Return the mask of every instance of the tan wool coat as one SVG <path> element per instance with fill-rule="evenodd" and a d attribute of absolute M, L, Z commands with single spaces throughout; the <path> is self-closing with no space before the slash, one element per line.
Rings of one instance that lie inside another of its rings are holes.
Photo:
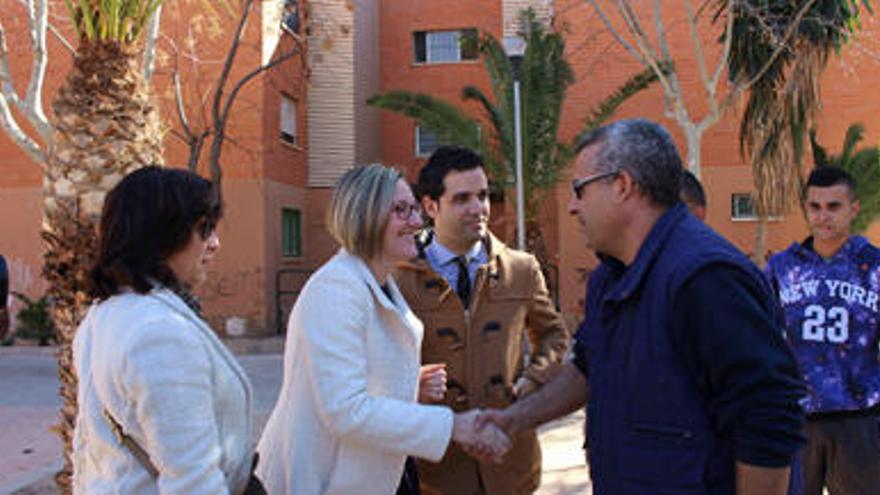
<path fill-rule="evenodd" d="M 418 317 L 423 321 L 425 331 L 422 347 L 422 363 L 447 363 L 448 391 L 444 402 L 458 412 L 476 408 L 503 408 L 514 401 L 513 386 L 522 375 L 539 384 L 546 382 L 557 368 L 568 348 L 569 338 L 564 322 L 551 300 L 537 260 L 532 255 L 509 248 L 491 234 L 486 240 L 489 261 L 475 273 L 469 312 L 445 279 L 433 271 L 423 256 L 398 267 L 396 277 L 401 291 Z M 419 461 L 419 474 L 425 493 L 441 493 L 449 495 L 533 493 L 540 483 L 541 460 L 540 449 L 535 431 L 527 431 L 514 439 L 514 445 L 501 465 L 480 464 L 453 444 L 439 463 Z M 526 336 L 531 350 L 526 357 Z"/>

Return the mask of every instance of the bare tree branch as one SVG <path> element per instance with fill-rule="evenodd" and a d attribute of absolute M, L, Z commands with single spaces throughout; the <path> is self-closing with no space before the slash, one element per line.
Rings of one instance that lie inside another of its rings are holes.
<path fill-rule="evenodd" d="M 660 64 L 674 64 L 666 39 L 666 27 L 661 15 L 661 1 L 657 0 L 652 1 L 654 24 L 658 39 L 657 47 L 653 46 L 639 23 L 639 19 L 631 0 L 609 0 L 617 9 L 632 41 L 628 40 L 613 24 L 596 0 L 586 0 L 599 17 L 607 30 L 617 42 L 638 61 L 654 71 L 663 90 L 666 115 L 675 120 L 684 132 L 688 142 L 688 165 L 698 174 L 700 157 L 699 148 L 701 137 L 706 130 L 718 122 L 727 110 L 741 94 L 763 77 L 784 50 L 789 49 L 788 44 L 807 13 L 817 0 L 809 0 L 802 5 L 793 20 L 787 22 L 786 32 L 781 36 L 775 36 L 770 26 L 765 27 L 775 43 L 775 50 L 765 65 L 747 81 L 733 81 L 728 93 L 719 101 L 718 88 L 729 62 L 732 46 L 732 33 L 735 14 L 736 0 L 726 0 L 726 20 L 724 30 L 725 37 L 718 63 L 711 75 L 699 32 L 699 16 L 709 3 L 703 1 L 696 13 L 691 0 L 684 0 L 686 19 L 701 81 L 706 93 L 708 110 L 697 122 L 690 115 L 675 67 L 667 76 Z"/>
<path fill-rule="evenodd" d="M 727 0 L 727 17 L 725 25 L 725 35 L 722 52 L 710 83 L 713 89 L 713 96 L 717 90 L 718 85 L 726 67 L 727 67 L 731 52 L 733 41 L 733 36 L 732 36 L 735 17 L 733 14 L 734 4 L 734 0 Z"/>
<path fill-rule="evenodd" d="M 27 135 L 21 128 L 12 116 L 10 108 L 5 98 L 0 98 L 0 125 L 15 143 L 31 157 L 34 161 L 43 166 L 46 158 L 39 144 Z"/>
<path fill-rule="evenodd" d="M 39 143 L 25 132 L 12 113 L 11 105 L 16 107 L 24 116 L 43 141 L 47 142 L 51 135 L 51 127 L 43 111 L 41 98 L 47 62 L 47 54 L 45 48 L 45 37 L 47 21 L 47 11 L 46 0 L 40 0 L 34 5 L 34 0 L 29 0 L 27 6 L 30 38 L 33 55 L 33 65 L 26 95 L 23 100 L 16 90 L 12 77 L 5 28 L 0 21 L 0 125 L 15 143 L 41 166 L 45 160 L 45 154 Z"/>
<path fill-rule="evenodd" d="M 75 54 L 76 50 L 75 48 L 60 31 L 55 25 L 50 22 L 47 22 L 48 29 L 62 45 L 65 48 L 72 54 Z M 32 0 L 18 0 L 18 3 L 23 6 L 28 7 L 28 2 Z M 57 17 L 56 15 L 51 17 Z"/>
<path fill-rule="evenodd" d="M 160 30 L 162 6 L 160 4 L 156 9 L 151 18 L 146 33 L 143 60 L 143 77 L 149 88 L 151 84 L 152 77 L 154 70 L 155 57 Z"/>
<path fill-rule="evenodd" d="M 33 64 L 30 80 L 25 98 L 25 106 L 20 108 L 34 128 L 44 140 L 48 140 L 52 131 L 42 105 L 42 92 L 48 60 L 46 49 L 46 35 L 48 20 L 48 9 L 47 0 L 29 0 L 28 11 L 29 32 L 32 46 Z"/>
<path fill-rule="evenodd" d="M 668 82 L 661 84 L 664 89 L 664 109 L 666 114 L 674 117 L 676 113 L 683 112 L 685 119 L 690 119 L 687 115 L 687 107 L 676 105 L 673 95 L 681 93 L 678 77 L 674 69 L 668 73 Z M 661 0 L 654 0 L 653 7 L 654 22 L 657 33 L 659 49 L 664 61 L 668 64 L 672 59 L 668 46 L 668 41 L 665 34 L 666 30 L 661 11 Z M 663 74 L 665 77 L 664 71 L 660 69 L 659 64 L 656 64 L 651 67 L 655 74 Z"/>
<path fill-rule="evenodd" d="M 295 44 L 289 51 L 278 54 L 268 62 L 253 69 L 232 84 L 230 78 L 240 48 L 252 46 L 244 41 L 244 35 L 254 4 L 254 0 L 248 0 L 241 3 L 240 15 L 228 49 L 222 61 L 207 61 L 200 59 L 195 42 L 190 42 L 181 50 L 172 40 L 168 40 L 175 55 L 175 63 L 171 75 L 177 114 L 181 129 L 172 131 L 175 136 L 186 142 L 190 150 L 189 168 L 194 171 L 199 164 L 201 153 L 210 138 L 209 166 L 212 181 L 219 183 L 223 177 L 220 159 L 224 144 L 229 143 L 236 147 L 242 146 L 233 136 L 227 135 L 227 128 L 233 107 L 239 95 L 246 85 L 260 75 L 297 56 L 303 59 L 303 67 L 307 67 L 304 48 L 304 40 L 297 34 L 288 32 Z M 180 59 L 192 64 L 191 75 L 195 79 L 188 84 L 190 96 L 194 93 L 198 111 L 201 112 L 201 122 L 195 122 L 188 111 L 179 69 Z M 205 63 L 223 63 L 219 75 L 213 76 L 211 89 L 202 90 L 200 65 Z M 196 40 L 192 36 L 187 40 Z"/>
<path fill-rule="evenodd" d="M 9 61 L 9 56 L 6 39 L 5 29 L 0 19 L 0 91 L 2 91 L 3 99 L 19 108 L 24 105 L 23 104 L 14 86 Z"/>
<path fill-rule="evenodd" d="M 715 91 L 710 79 L 705 56 L 702 47 L 702 42 L 699 35 L 697 21 L 691 0 L 683 0 L 689 32 L 700 76 L 708 97 L 709 103 L 711 107 L 716 107 L 717 103 L 715 99 Z M 712 112 L 718 109 L 712 108 Z"/>
<path fill-rule="evenodd" d="M 596 0 L 587 0 L 599 17 L 609 32 L 621 46 L 625 48 L 636 59 L 646 65 L 648 64 L 643 58 L 640 52 L 633 47 L 621 34 L 613 25 L 605 13 L 599 6 Z"/>
<path fill-rule="evenodd" d="M 190 126 L 185 107 L 180 82 L 179 72 L 176 69 L 172 74 L 172 82 L 174 90 L 177 112 L 179 121 L 184 131 L 184 135 L 188 138 L 191 138 L 194 134 Z"/>

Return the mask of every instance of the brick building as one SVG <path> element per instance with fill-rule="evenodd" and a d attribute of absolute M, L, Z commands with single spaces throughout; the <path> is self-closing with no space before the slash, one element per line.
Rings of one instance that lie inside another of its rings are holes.
<path fill-rule="evenodd" d="M 473 84 L 488 92 L 489 82 L 482 63 L 458 41 L 475 33 L 512 34 L 518 10 L 529 5 L 566 35 L 567 56 L 577 76 L 564 106 L 562 133 L 566 139 L 576 133 L 587 110 L 641 68 L 636 61 L 615 43 L 585 0 L 309 0 L 307 9 L 290 0 L 265 0 L 255 12 L 247 39 L 233 75 L 238 78 L 292 44 L 292 37 L 307 12 L 310 29 L 301 33 L 308 41 L 308 76 L 297 59 L 248 84 L 237 101 L 229 133 L 236 138 L 224 148 L 224 193 L 228 210 L 220 231 L 223 246 L 202 295 L 211 322 L 220 333 L 256 335 L 272 334 L 294 295 L 277 293 L 279 276 L 282 290 L 295 290 L 304 278 L 295 271 L 314 269 L 336 249 L 323 227 L 324 209 L 335 181 L 351 165 L 378 161 L 401 167 L 411 180 L 437 141 L 408 118 L 366 107 L 365 100 L 376 92 L 399 89 L 430 93 L 457 102 L 462 86 Z M 10 262 L 13 289 L 37 294 L 42 290 L 39 278 L 40 169 L 3 134 L 0 138 L 0 198 L 0 250 Z M 709 197 L 708 223 L 747 252 L 753 243 L 756 223 L 744 200 L 752 189 L 750 170 L 738 154 L 738 121 L 736 107 L 704 135 L 702 177 Z M 866 143 L 875 143 L 880 135 L 880 101 L 870 87 L 880 74 L 880 61 L 853 46 L 831 61 L 822 82 L 825 109 L 819 125 L 819 140 L 836 152 L 848 124 L 859 121 L 867 127 Z M 553 262 L 558 265 L 563 311 L 578 314 L 586 275 L 596 262 L 583 248 L 576 225 L 567 213 L 567 179 L 544 202 L 544 234 Z M 222 34 L 232 30 L 233 18 L 221 17 L 213 35 L 196 2 L 177 1 L 168 3 L 163 13 L 163 31 L 185 41 L 194 24 L 206 26 L 193 34 L 203 64 L 200 74 L 184 72 L 182 78 L 195 95 L 209 90 L 227 41 Z M 683 11 L 677 2 L 662 1 L 671 46 L 689 105 L 698 113 L 702 107 L 700 83 Z M 26 84 L 30 68 L 23 7 L 15 0 L 0 0 L 13 58 L 12 69 L 17 85 Z M 685 138 L 675 122 L 665 117 L 660 87 L 653 87 L 627 102 L 614 118 L 643 117 L 663 122 L 685 152 Z M 800 213 L 796 210 L 768 226 L 768 247 L 777 251 L 806 232 Z M 154 81 L 164 119 L 172 130 L 178 124 L 168 81 L 169 60 L 161 60 Z M 64 48 L 50 38 L 50 66 L 45 93 L 47 104 L 70 64 Z M 512 207 L 494 203 L 492 230 L 512 241 Z M 166 140 L 167 164 L 185 164 L 187 148 L 170 134 Z M 867 16 L 859 40 L 863 49 L 876 35 L 876 22 Z M 477 108 L 462 105 L 476 116 Z"/>

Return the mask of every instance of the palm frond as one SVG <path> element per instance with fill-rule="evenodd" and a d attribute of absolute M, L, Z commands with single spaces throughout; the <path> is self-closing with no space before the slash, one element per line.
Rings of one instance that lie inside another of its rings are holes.
<path fill-rule="evenodd" d="M 815 129 L 811 129 L 809 133 L 813 158 L 814 168 L 828 165 L 828 155 L 825 149 L 820 144 L 818 141 Z"/>
<path fill-rule="evenodd" d="M 821 103 L 818 83 L 830 54 L 839 51 L 851 38 L 858 26 L 860 10 L 859 0 L 815 0 L 802 17 L 798 15 L 806 3 L 781 0 L 747 0 L 733 3 L 733 11 L 727 11 L 728 1 L 715 0 L 716 12 L 714 18 L 716 22 L 734 17 L 731 31 L 722 33 L 720 41 L 730 39 L 732 44 L 727 67 L 729 79 L 735 83 L 749 81 L 766 69 L 762 76 L 749 88 L 740 126 L 740 152 L 750 160 L 757 190 L 756 201 L 759 213 L 783 214 L 799 195 L 801 178 L 800 169 L 808 130 L 812 127 Z M 783 51 L 771 61 L 777 50 L 778 40 L 793 27 L 793 34 Z M 790 24 L 796 20 L 800 23 L 796 27 Z"/>
<path fill-rule="evenodd" d="M 390 91 L 370 98 L 366 101 L 368 105 L 400 113 L 412 118 L 428 129 L 437 133 L 441 141 L 448 144 L 455 144 L 468 147 L 472 149 L 480 149 L 479 127 L 475 121 L 454 105 L 440 98 L 425 94 L 402 91 Z"/>
<path fill-rule="evenodd" d="M 526 51 L 519 67 L 521 98 L 523 170 L 523 182 L 526 201 L 525 207 L 527 223 L 535 219 L 544 194 L 553 189 L 571 159 L 573 146 L 559 141 L 558 137 L 563 106 L 567 89 L 574 81 L 574 71 L 565 58 L 564 38 L 560 33 L 548 31 L 530 8 L 521 13 L 521 24 L 526 42 Z M 463 100 L 476 102 L 490 128 L 479 132 L 476 123 L 454 105 L 439 98 L 394 90 L 371 98 L 368 104 L 408 116 L 439 134 L 445 142 L 467 146 L 481 151 L 494 181 L 506 188 L 511 187 L 515 157 L 514 118 L 514 83 L 510 62 L 500 42 L 492 35 L 484 35 L 480 41 L 479 48 L 489 79 L 490 95 L 472 86 L 464 87 L 461 94 Z M 642 74 L 632 78 L 611 97 L 611 102 L 602 105 L 591 119 L 597 123 L 608 118 L 624 101 L 656 80 L 653 74 Z"/>
<path fill-rule="evenodd" d="M 70 0 L 64 0 L 69 16 L 74 25 L 80 39 L 91 42 L 116 42 L 126 45 L 132 44 L 139 41 L 144 28 L 164 0 L 77 0 L 76 5 Z"/>
<path fill-rule="evenodd" d="M 846 132 L 840 159 L 844 163 L 848 163 L 857 144 L 863 139 L 863 135 L 865 130 L 863 125 L 860 123 L 856 123 L 849 126 Z"/>

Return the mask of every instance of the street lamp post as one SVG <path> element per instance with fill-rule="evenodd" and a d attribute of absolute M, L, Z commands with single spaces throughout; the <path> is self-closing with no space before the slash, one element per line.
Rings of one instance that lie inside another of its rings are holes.
<path fill-rule="evenodd" d="M 525 39 L 519 36 L 505 36 L 503 40 L 504 49 L 510 60 L 512 68 L 514 96 L 514 121 L 515 143 L 515 170 L 516 204 L 517 244 L 518 249 L 525 250 L 524 192 L 523 175 L 522 130 L 521 102 L 520 91 L 520 66 L 525 53 L 526 45 Z"/>

